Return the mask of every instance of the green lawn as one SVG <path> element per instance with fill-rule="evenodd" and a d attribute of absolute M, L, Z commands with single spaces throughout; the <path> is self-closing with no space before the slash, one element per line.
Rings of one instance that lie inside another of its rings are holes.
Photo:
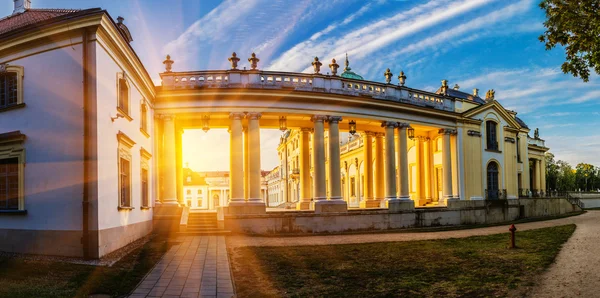
<path fill-rule="evenodd" d="M 517 249 L 508 249 L 509 235 L 505 234 L 444 240 L 294 247 L 250 247 L 238 248 L 230 251 L 235 282 L 238 297 L 393 297 L 499 297 L 525 294 L 540 274 L 552 263 L 562 245 L 574 232 L 575 224 L 529 231 L 517 232 Z"/>
<path fill-rule="evenodd" d="M 86 297 L 91 294 L 108 294 L 112 296 L 123 296 L 130 292 L 162 256 L 170 244 L 163 238 L 154 237 L 143 246 L 134 250 L 111 267 L 105 267 L 73 264 L 53 261 L 36 261 L 10 257 L 0 257 L 0 297 Z"/>

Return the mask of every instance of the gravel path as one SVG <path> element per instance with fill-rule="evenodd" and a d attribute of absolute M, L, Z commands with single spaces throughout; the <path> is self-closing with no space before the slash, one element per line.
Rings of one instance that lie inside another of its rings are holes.
<path fill-rule="evenodd" d="M 312 236 L 286 237 L 257 237 L 238 235 L 228 237 L 226 245 L 230 248 L 249 246 L 294 246 L 317 245 L 345 244 L 360 243 L 383 242 L 426 240 L 455 238 L 459 238 L 504 233 L 508 233 L 508 225 L 491 227 L 449 231 L 429 232 L 409 232 L 358 234 L 334 235 Z M 581 215 L 551 220 L 517 224 L 516 226 L 518 230 L 528 230 L 570 224 L 589 224 L 595 221 L 600 225 L 600 211 L 590 211 Z M 600 238 L 596 246 L 600 249 Z"/>
<path fill-rule="evenodd" d="M 577 228 L 572 236 L 563 247 L 559 253 L 555 262 L 544 275 L 542 275 L 538 286 L 532 293 L 530 297 L 600 297 L 600 254 L 598 251 L 600 247 L 600 211 L 589 211 L 585 214 L 574 218 Z"/>

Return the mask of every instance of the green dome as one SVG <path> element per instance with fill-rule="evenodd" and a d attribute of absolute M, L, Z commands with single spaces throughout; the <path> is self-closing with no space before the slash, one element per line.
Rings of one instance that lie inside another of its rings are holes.
<path fill-rule="evenodd" d="M 364 80 L 363 77 L 353 72 L 349 69 L 347 70 L 345 70 L 340 76 L 344 78 L 354 79 L 357 80 Z"/>
<path fill-rule="evenodd" d="M 344 71 L 340 76 L 344 78 L 359 80 L 364 80 L 363 77 L 353 72 L 349 66 L 349 62 L 347 54 L 346 55 L 345 66 Z"/>

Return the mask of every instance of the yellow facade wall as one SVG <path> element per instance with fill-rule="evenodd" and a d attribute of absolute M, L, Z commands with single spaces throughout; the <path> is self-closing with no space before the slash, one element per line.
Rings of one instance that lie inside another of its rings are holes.
<path fill-rule="evenodd" d="M 481 137 L 477 136 L 469 136 L 467 131 L 471 130 L 476 132 L 480 132 L 480 126 L 473 124 L 464 124 L 463 130 L 463 138 L 464 146 L 463 155 L 465 178 L 465 190 L 464 199 L 470 199 L 475 197 L 479 198 L 483 197 L 482 180 L 483 176 L 482 167 L 482 158 Z"/>

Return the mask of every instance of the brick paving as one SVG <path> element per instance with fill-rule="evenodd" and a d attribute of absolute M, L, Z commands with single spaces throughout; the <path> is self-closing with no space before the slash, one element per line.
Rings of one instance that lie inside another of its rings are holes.
<path fill-rule="evenodd" d="M 224 236 L 185 236 L 176 238 L 182 243 L 173 246 L 156 265 L 138 286 L 130 297 L 134 298 L 147 297 L 234 297 L 235 295 Z"/>

